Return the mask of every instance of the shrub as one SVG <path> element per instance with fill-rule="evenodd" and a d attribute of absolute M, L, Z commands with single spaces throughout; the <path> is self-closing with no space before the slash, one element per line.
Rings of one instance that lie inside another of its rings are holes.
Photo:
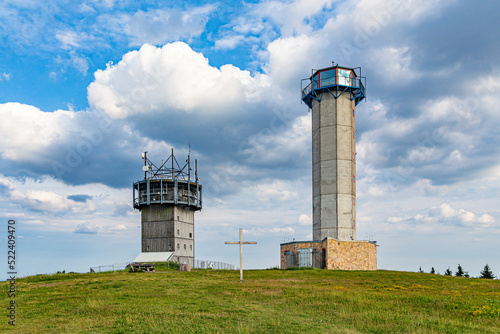
<path fill-rule="evenodd" d="M 464 277 L 465 275 L 465 273 L 462 268 L 460 264 L 458 264 L 457 273 L 456 271 L 455 276 L 460 277 Z"/>
<path fill-rule="evenodd" d="M 491 269 L 488 264 L 486 264 L 482 271 L 481 270 L 479 278 L 492 279 L 496 278 L 495 277 L 495 276 L 491 270 Z"/>

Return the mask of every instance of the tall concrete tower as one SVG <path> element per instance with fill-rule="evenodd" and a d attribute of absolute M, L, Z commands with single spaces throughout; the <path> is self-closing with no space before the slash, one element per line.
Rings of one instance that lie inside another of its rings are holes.
<path fill-rule="evenodd" d="M 134 183 L 133 192 L 134 208 L 141 211 L 142 246 L 142 252 L 174 252 L 171 260 L 189 264 L 193 267 L 194 259 L 194 212 L 202 209 L 202 187 L 199 183 L 196 159 L 194 169 L 194 179 L 192 179 L 192 168 L 189 154 L 183 167 L 178 163 L 172 148 L 171 156 L 158 167 L 147 157 L 147 152 L 143 153 L 144 165 L 144 179 Z"/>
<path fill-rule="evenodd" d="M 312 71 L 311 77 L 302 81 L 302 100 L 312 111 L 312 153 L 313 175 L 313 240 L 322 240 L 327 237 L 342 241 L 356 240 L 356 145 L 355 108 L 365 97 L 365 78 L 361 76 L 361 68 L 351 68 L 335 65 L 330 67 Z"/>

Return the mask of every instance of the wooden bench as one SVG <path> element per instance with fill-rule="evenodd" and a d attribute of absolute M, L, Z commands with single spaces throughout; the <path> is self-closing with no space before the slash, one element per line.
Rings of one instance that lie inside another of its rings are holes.
<path fill-rule="evenodd" d="M 153 263 L 140 263 L 136 262 L 134 263 L 130 263 L 129 266 L 131 270 L 131 271 L 135 272 L 136 271 L 155 272 L 155 264 Z"/>

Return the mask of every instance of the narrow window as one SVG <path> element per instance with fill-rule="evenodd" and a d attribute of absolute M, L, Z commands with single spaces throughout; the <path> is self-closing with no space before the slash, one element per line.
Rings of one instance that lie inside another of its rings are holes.
<path fill-rule="evenodd" d="M 186 249 L 186 244 L 184 244 L 184 249 Z"/>
<path fill-rule="evenodd" d="M 179 237 L 180 233 L 179 229 L 177 229 L 177 230 L 177 234 Z"/>
<path fill-rule="evenodd" d="M 190 245 L 190 250 L 192 250 L 192 245 Z"/>
<path fill-rule="evenodd" d="M 178 243 L 177 245 L 177 249 L 180 249 L 180 245 Z"/>
<path fill-rule="evenodd" d="M 189 238 L 192 238 L 192 233 L 189 233 Z"/>

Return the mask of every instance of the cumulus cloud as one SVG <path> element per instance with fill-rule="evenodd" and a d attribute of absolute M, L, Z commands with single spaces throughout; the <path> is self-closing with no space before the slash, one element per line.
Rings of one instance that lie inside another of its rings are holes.
<path fill-rule="evenodd" d="M 52 113 L 44 113 L 35 107 L 18 103 L 6 103 L 0 105 L 0 117 L 4 120 L 0 124 L 0 153 L 3 159 L 8 159 L 22 161 L 28 161 L 37 160 L 57 142 L 65 140 L 66 132 L 68 128 L 74 128 L 72 123 L 73 113 L 67 111 L 59 110 Z"/>
<path fill-rule="evenodd" d="M 218 69 L 209 65 L 208 60 L 200 53 L 193 51 L 187 44 L 180 42 L 164 45 L 160 48 L 147 44 L 143 45 L 140 50 L 127 53 L 118 64 L 109 66 L 104 70 L 98 70 L 95 74 L 95 81 L 88 86 L 88 97 L 90 105 L 105 112 L 112 118 L 124 118 L 137 114 L 156 113 L 169 110 L 191 113 L 221 113 L 236 112 L 240 111 L 239 104 L 259 101 L 264 89 L 269 86 L 269 81 L 265 75 L 257 74 L 253 76 L 247 71 L 243 71 L 231 65 L 225 65 Z"/>

